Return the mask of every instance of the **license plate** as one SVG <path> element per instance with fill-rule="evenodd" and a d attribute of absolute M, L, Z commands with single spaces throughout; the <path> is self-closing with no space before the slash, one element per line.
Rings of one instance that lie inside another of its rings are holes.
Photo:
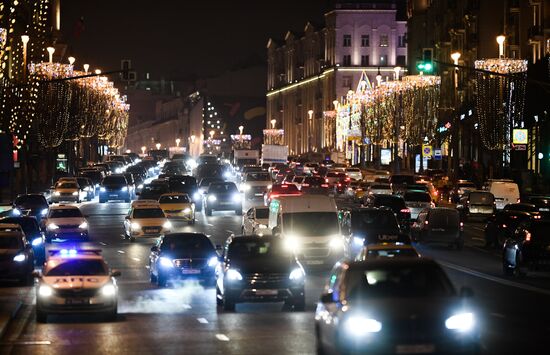
<path fill-rule="evenodd" d="M 113 195 L 109 195 L 109 197 L 117 197 L 119 196 L 115 194 Z"/>
<path fill-rule="evenodd" d="M 255 293 L 259 296 L 274 296 L 278 294 L 278 291 L 276 290 L 271 290 L 267 289 L 263 290 L 261 289 L 257 289 Z"/>
<path fill-rule="evenodd" d="M 89 299 L 87 298 L 69 298 L 65 300 L 65 304 L 70 305 L 80 305 L 89 304 Z"/>
<path fill-rule="evenodd" d="M 396 353 L 401 354 L 408 354 L 427 353 L 431 353 L 435 352 L 435 345 L 431 344 L 417 344 L 415 345 L 397 345 L 396 348 Z"/>
<path fill-rule="evenodd" d="M 539 211 L 544 212 L 549 212 L 550 210 L 550 208 L 539 208 Z"/>
<path fill-rule="evenodd" d="M 201 270 L 197 269 L 182 269 L 182 274 L 188 275 L 191 274 L 200 274 L 201 272 Z"/>
<path fill-rule="evenodd" d="M 145 228 L 144 231 L 146 233 L 157 233 L 158 231 L 158 229 L 154 228 L 150 229 L 152 228 Z"/>
<path fill-rule="evenodd" d="M 305 260 L 306 264 L 311 265 L 319 265 L 323 264 L 323 261 L 321 260 Z"/>
<path fill-rule="evenodd" d="M 233 203 L 229 202 L 220 202 L 220 205 L 230 205 Z"/>

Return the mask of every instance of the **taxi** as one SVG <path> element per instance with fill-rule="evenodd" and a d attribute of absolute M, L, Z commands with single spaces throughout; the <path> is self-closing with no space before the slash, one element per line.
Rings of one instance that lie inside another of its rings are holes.
<path fill-rule="evenodd" d="M 81 191 L 77 181 L 75 180 L 61 180 L 57 182 L 55 186 L 52 187 L 53 190 L 50 198 L 52 203 L 67 202 L 73 202 L 80 203 L 83 196 L 83 192 Z"/>
<path fill-rule="evenodd" d="M 188 222 L 189 226 L 195 223 L 195 205 L 186 193 L 173 192 L 161 195 L 158 201 L 161 208 L 165 214 L 167 218 L 172 219 L 181 219 Z"/>
<path fill-rule="evenodd" d="M 357 256 L 355 261 L 362 261 L 379 258 L 389 258 L 412 257 L 421 257 L 417 250 L 411 245 L 398 242 L 399 243 L 387 243 L 373 244 L 364 246 Z"/>
<path fill-rule="evenodd" d="M 133 243 L 138 237 L 158 237 L 170 232 L 172 225 L 161 208 L 159 203 L 156 201 L 144 201 L 135 201 L 132 205 L 128 214 L 125 218 L 124 223 L 125 236 Z"/>
<path fill-rule="evenodd" d="M 101 254 L 101 250 L 50 249 L 48 259 L 45 264 L 42 272 L 37 271 L 32 274 L 39 280 L 36 286 L 36 321 L 40 323 L 46 323 L 49 315 L 58 314 L 80 314 L 97 313 L 102 315 L 109 321 L 116 320 L 117 312 L 118 289 L 115 277 L 119 277 L 121 272 L 109 269 Z"/>

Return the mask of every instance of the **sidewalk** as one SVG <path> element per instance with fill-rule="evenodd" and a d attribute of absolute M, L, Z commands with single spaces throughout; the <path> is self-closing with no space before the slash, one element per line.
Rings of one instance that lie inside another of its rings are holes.
<path fill-rule="evenodd" d="M 3 337 L 10 323 L 15 317 L 20 308 L 21 308 L 22 302 L 17 300 L 5 300 L 7 301 L 2 300 L 0 303 L 0 339 Z"/>

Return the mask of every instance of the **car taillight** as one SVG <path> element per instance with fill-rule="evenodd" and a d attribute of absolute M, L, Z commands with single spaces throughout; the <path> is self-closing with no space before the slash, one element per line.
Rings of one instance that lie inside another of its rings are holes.
<path fill-rule="evenodd" d="M 520 203 L 521 201 L 519 197 L 517 200 L 517 203 Z"/>
<path fill-rule="evenodd" d="M 304 187 L 308 187 L 311 185 L 307 184 L 303 184 L 300 186 Z"/>
<path fill-rule="evenodd" d="M 321 184 L 321 187 L 325 187 L 327 188 L 330 186 L 327 184 Z"/>
<path fill-rule="evenodd" d="M 325 182 L 328 183 L 329 181 L 328 177 L 327 179 L 326 177 Z"/>
<path fill-rule="evenodd" d="M 401 209 L 400 212 L 403 213 L 410 213 L 410 210 L 407 208 L 403 208 L 405 209 Z"/>
<path fill-rule="evenodd" d="M 429 223 L 429 221 L 427 220 L 423 223 L 426 225 L 430 224 Z"/>
<path fill-rule="evenodd" d="M 463 231 L 464 223 L 462 222 L 459 223 L 460 229 L 462 231 Z"/>
<path fill-rule="evenodd" d="M 343 185 L 340 183 L 338 183 L 337 186 L 340 187 Z"/>
<path fill-rule="evenodd" d="M 345 181 L 349 182 L 350 180 L 351 182 L 351 178 L 347 177 L 346 179 L 345 177 Z"/>
<path fill-rule="evenodd" d="M 284 188 L 288 188 L 288 185 L 283 185 L 280 187 Z"/>
<path fill-rule="evenodd" d="M 531 236 L 532 237 L 530 232 L 527 232 L 525 237 L 525 241 L 528 242 L 532 241 L 531 240 Z"/>
<path fill-rule="evenodd" d="M 280 196 L 277 194 L 272 194 L 271 193 L 270 198 L 276 198 Z"/>

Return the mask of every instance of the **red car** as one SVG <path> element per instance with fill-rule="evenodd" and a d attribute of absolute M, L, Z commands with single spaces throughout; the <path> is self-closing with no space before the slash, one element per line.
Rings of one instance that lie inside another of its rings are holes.
<path fill-rule="evenodd" d="M 298 196 L 302 194 L 295 184 L 274 184 L 269 191 L 264 194 L 264 204 L 268 207 L 272 199 L 281 196 Z"/>

